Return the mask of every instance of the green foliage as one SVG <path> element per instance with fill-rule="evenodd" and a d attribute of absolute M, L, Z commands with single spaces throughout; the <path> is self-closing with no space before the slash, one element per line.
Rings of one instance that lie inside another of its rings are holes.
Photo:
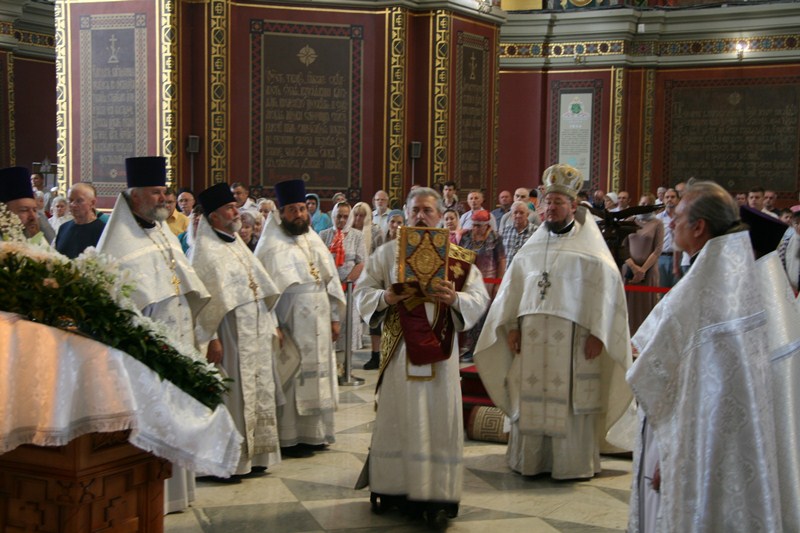
<path fill-rule="evenodd" d="M 30 320 L 88 337 L 127 353 L 155 371 L 161 378 L 169 381 L 211 409 L 222 403 L 222 397 L 227 389 L 224 381 L 212 367 L 181 354 L 162 336 L 150 330 L 144 319 L 131 309 L 126 309 L 117 304 L 109 291 L 115 285 L 116 277 L 98 267 L 94 269 L 89 265 L 83 265 L 90 275 L 80 269 L 75 262 L 54 260 L 39 260 L 24 254 L 12 252 L 0 255 L 0 310 L 18 314 Z M 125 297 L 130 291 L 130 286 L 117 287 Z"/>

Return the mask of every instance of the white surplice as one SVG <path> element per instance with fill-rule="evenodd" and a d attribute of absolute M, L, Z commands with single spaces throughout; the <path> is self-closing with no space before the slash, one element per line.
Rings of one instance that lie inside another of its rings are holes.
<path fill-rule="evenodd" d="M 281 295 L 275 310 L 278 323 L 284 335 L 290 336 L 297 346 L 301 356 L 300 371 L 284 390 L 286 403 L 278 408 L 278 421 L 280 446 L 287 447 L 301 443 L 315 445 L 335 442 L 334 412 L 338 406 L 338 385 L 335 354 L 332 340 L 331 323 L 344 315 L 345 300 L 334 262 L 329 251 L 314 231 L 298 236 L 289 235 L 281 228 L 278 217 L 271 217 L 264 228 L 255 253 L 271 276 Z"/>
<path fill-rule="evenodd" d="M 688 274 L 659 302 L 631 340 L 641 354 L 626 375 L 652 434 L 645 440 L 646 450 L 639 441 L 634 457 L 629 532 L 647 531 L 647 523 L 657 532 L 781 532 L 781 514 L 769 364 L 767 319 L 748 233 L 741 232 L 710 239 L 700 252 Z M 653 473 L 642 470 L 642 457 L 647 457 L 651 447 L 656 445 L 661 477 L 658 512 L 655 522 L 648 516 L 642 500 L 652 492 L 639 484 Z"/>
<path fill-rule="evenodd" d="M 407 358 L 405 342 L 401 339 L 395 354 L 384 371 L 369 456 L 369 484 L 372 492 L 387 495 L 405 495 L 409 500 L 457 503 L 460 499 L 463 481 L 463 424 L 457 336 L 455 334 L 450 359 L 430 365 L 413 366 Z M 373 326 L 388 307 L 383 298 L 384 290 L 397 281 L 396 262 L 398 241 L 394 240 L 383 245 L 371 255 L 356 285 L 355 302 L 361 316 Z M 466 281 L 451 312 L 456 331 L 463 331 L 474 326 L 484 313 L 489 300 L 479 269 L 473 266 L 469 270 Z M 434 304 L 424 303 L 428 321 L 433 321 Z"/>
<path fill-rule="evenodd" d="M 156 222 L 153 228 L 143 228 L 135 219 L 126 195 L 121 193 L 97 246 L 98 251 L 114 257 L 119 261 L 121 267 L 130 271 L 137 285 L 131 298 L 144 315 L 167 325 L 172 340 L 189 347 L 196 347 L 194 332 L 194 318 L 207 303 L 210 297 L 208 292 L 182 251 L 179 241 L 164 223 Z M 194 474 L 174 464 L 172 477 L 167 480 L 165 486 L 165 513 L 176 512 L 185 509 L 194 498 Z"/>
<path fill-rule="evenodd" d="M 619 272 L 594 220 L 579 206 L 573 228 L 565 234 L 553 234 L 542 225 L 518 252 L 504 277 L 475 350 L 475 362 L 489 395 L 510 419 L 510 438 L 507 456 L 511 468 L 527 476 L 549 471 L 555 479 L 587 478 L 600 471 L 599 453 L 608 429 L 620 418 L 630 404 L 632 395 L 624 380 L 624 372 L 631 363 L 626 299 Z M 585 359 L 584 346 L 590 333 L 604 344 L 600 356 L 591 360 Z M 521 351 L 513 355 L 506 342 L 509 329 L 521 330 Z M 549 284 L 543 299 L 541 292 L 544 271 Z"/>
<path fill-rule="evenodd" d="M 279 296 L 277 288 L 263 267 L 237 234 L 232 242 L 225 242 L 203 217 L 198 225 L 195 243 L 190 252 L 190 262 L 213 296 L 210 303 L 202 309 L 197 318 L 197 340 L 203 345 L 217 334 L 223 346 L 223 370 L 233 381 L 224 400 L 238 429 L 244 437 L 240 459 L 235 475 L 249 474 L 253 466 L 270 466 L 279 462 L 273 346 L 277 341 L 275 321 L 271 311 Z"/>

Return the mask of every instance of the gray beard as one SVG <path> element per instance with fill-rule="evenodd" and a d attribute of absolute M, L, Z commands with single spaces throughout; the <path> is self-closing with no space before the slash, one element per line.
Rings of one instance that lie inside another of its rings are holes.
<path fill-rule="evenodd" d="M 232 235 L 234 235 L 240 231 L 242 227 L 242 223 L 241 220 L 234 220 L 236 221 L 231 221 L 226 228 L 228 232 Z"/>
<path fill-rule="evenodd" d="M 149 214 L 151 219 L 158 222 L 162 222 L 166 220 L 169 216 L 169 210 L 165 207 L 154 207 Z"/>

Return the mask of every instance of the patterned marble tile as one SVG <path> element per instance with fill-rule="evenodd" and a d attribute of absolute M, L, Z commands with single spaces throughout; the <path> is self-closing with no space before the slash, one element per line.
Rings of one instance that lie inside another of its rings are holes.
<path fill-rule="evenodd" d="M 337 431 L 337 440 L 339 435 L 345 434 L 358 433 L 367 433 L 371 435 L 372 431 L 374 427 L 374 420 L 369 420 L 371 421 L 350 428 L 346 430 Z"/>
<path fill-rule="evenodd" d="M 197 517 L 204 533 L 262 533 L 267 531 L 274 533 L 320 532 L 325 531 L 301 503 L 279 503 L 277 504 L 243 505 L 198 509 L 196 511 Z"/>
<path fill-rule="evenodd" d="M 358 491 L 334 485 L 287 479 L 282 481 L 290 491 L 296 496 L 299 501 L 308 502 L 322 500 L 339 500 L 363 498 L 369 499 L 369 493 L 364 491 Z"/>
<path fill-rule="evenodd" d="M 603 492 L 613 497 L 626 504 L 630 501 L 631 492 L 630 490 L 626 490 L 610 488 L 599 486 L 595 486 L 595 489 Z"/>
<path fill-rule="evenodd" d="M 583 524 L 545 518 L 542 520 L 553 527 L 555 531 L 558 531 L 564 533 L 624 533 L 625 529 L 620 529 L 600 527 L 590 524 Z"/>

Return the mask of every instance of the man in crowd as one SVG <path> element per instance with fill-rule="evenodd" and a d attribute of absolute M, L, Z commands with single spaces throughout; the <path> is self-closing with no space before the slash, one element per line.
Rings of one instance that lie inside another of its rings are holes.
<path fill-rule="evenodd" d="M 500 287 L 475 350 L 475 360 L 482 380 L 493 400 L 511 419 L 511 428 L 507 459 L 512 470 L 528 476 L 548 471 L 554 479 L 590 479 L 601 470 L 599 451 L 607 430 L 625 411 L 632 397 L 624 381 L 624 372 L 631 362 L 626 299 L 619 271 L 596 224 L 585 208 L 576 206 L 577 189 L 584 183 L 580 171 L 568 165 L 558 163 L 544 171 L 545 229 L 536 232 L 518 252 Z"/>
<path fill-rule="evenodd" d="M 675 244 L 688 253 L 694 262 L 684 279 L 661 300 L 631 340 L 640 355 L 626 377 L 635 393 L 643 425 L 636 448 L 634 482 L 631 498 L 629 531 L 780 531 L 781 514 L 777 484 L 776 449 L 769 379 L 768 329 L 763 310 L 764 304 L 750 240 L 739 221 L 739 208 L 726 190 L 712 182 L 695 182 L 688 185 L 671 222 Z"/>
<path fill-rule="evenodd" d="M 515 201 L 510 210 L 512 223 L 503 227 L 502 234 L 503 243 L 506 254 L 506 268 L 508 268 L 511 262 L 518 251 L 530 237 L 536 229 L 536 226 L 529 221 L 530 210 L 527 203 L 522 201 Z"/>
<path fill-rule="evenodd" d="M 618 194 L 618 212 L 630 208 L 630 194 L 626 191 L 620 191 Z"/>
<path fill-rule="evenodd" d="M 70 258 L 74 258 L 81 254 L 86 248 L 97 245 L 105 228 L 105 223 L 98 218 L 95 211 L 96 203 L 96 193 L 92 184 L 80 182 L 73 185 L 70 189 L 68 195 L 69 202 L 68 206 L 73 219 L 61 225 L 54 242 L 55 249 Z"/>
<path fill-rule="evenodd" d="M 605 199 L 606 193 L 601 189 L 599 189 L 594 191 L 591 202 L 593 207 L 598 210 L 605 210 Z"/>
<path fill-rule="evenodd" d="M 775 207 L 775 203 L 777 200 L 777 193 L 773 190 L 768 189 L 764 191 L 763 208 L 764 212 L 768 212 L 773 214 L 780 217 L 780 211 Z"/>
<path fill-rule="evenodd" d="M 467 200 L 470 210 L 462 214 L 460 221 L 461 227 L 463 231 L 469 230 L 472 226 L 472 216 L 474 212 L 483 210 L 484 194 L 480 191 L 474 191 L 469 194 Z M 494 217 L 490 215 L 490 225 L 491 229 L 497 232 L 497 222 Z"/>
<path fill-rule="evenodd" d="M 455 181 L 448 181 L 443 184 L 442 195 L 444 209 L 454 209 L 460 216 L 464 214 L 464 208 L 460 203 L 457 194 L 457 189 Z"/>
<path fill-rule="evenodd" d="M 201 346 L 208 343 L 207 360 L 221 366 L 233 381 L 224 401 L 240 433 L 244 436 L 240 459 L 232 480 L 255 471 L 262 471 L 279 460 L 276 394 L 273 366 L 273 348 L 278 346 L 276 323 L 271 312 L 280 294 L 268 273 L 237 234 L 241 227 L 241 217 L 229 186 L 225 183 L 219 183 L 200 193 L 198 198 L 205 214 L 199 223 L 190 256 L 191 263 L 213 297 L 197 316 L 197 341 Z"/>
<path fill-rule="evenodd" d="M 245 212 L 249 212 L 252 214 L 259 212 L 255 203 L 249 196 L 248 190 L 242 182 L 235 182 L 229 186 L 237 204 L 237 208 L 240 213 Z"/>
<path fill-rule="evenodd" d="M 373 203 L 374 209 L 372 214 L 373 216 L 373 224 L 377 224 L 381 229 L 382 234 L 385 234 L 388 228 L 389 197 L 387 192 L 382 190 L 378 190 L 373 197 Z"/>
<path fill-rule="evenodd" d="M 499 193 L 498 198 L 498 207 L 491 211 L 492 216 L 494 217 L 495 221 L 500 221 L 504 215 L 510 212 L 511 206 L 514 201 L 510 191 L 504 190 Z"/>
<path fill-rule="evenodd" d="M 304 456 L 335 441 L 334 412 L 337 402 L 337 378 L 334 344 L 339 335 L 340 327 L 339 317 L 344 317 L 345 301 L 335 264 L 328 249 L 317 234 L 310 229 L 310 217 L 306 202 L 307 197 L 303 180 L 296 179 L 277 183 L 275 187 L 280 217 L 270 217 L 255 251 L 257 257 L 271 274 L 281 296 L 276 308 L 278 323 L 286 342 L 296 345 L 300 357 L 299 372 L 287 379 L 282 376 L 286 401 L 278 410 L 278 432 L 283 455 Z"/>
<path fill-rule="evenodd" d="M 664 226 L 664 235 L 662 252 L 659 258 L 658 264 L 659 274 L 659 282 L 661 287 L 673 287 L 678 280 L 673 273 L 673 255 L 675 251 L 673 244 L 673 239 L 671 223 L 675 215 L 675 209 L 679 201 L 676 193 L 674 189 L 667 189 L 664 195 L 663 202 L 665 209 L 655 216 L 661 221 Z"/>
<path fill-rule="evenodd" d="M 524 202 L 528 207 L 528 220 L 534 227 L 538 227 L 540 224 L 540 218 L 536 211 L 535 199 L 530 196 L 531 192 L 537 194 L 536 190 L 530 191 L 526 188 L 516 188 L 514 195 L 514 202 Z M 500 233 L 501 235 L 507 227 L 513 225 L 512 209 L 497 221 Z"/>
<path fill-rule="evenodd" d="M 128 269 L 135 277 L 136 288 L 131 295 L 133 302 L 144 315 L 164 324 L 171 333 L 172 340 L 187 347 L 195 347 L 194 319 L 209 299 L 209 294 L 186 258 L 177 239 L 164 222 L 169 214 L 166 205 L 166 159 L 156 156 L 126 158 L 126 178 L 128 189 L 119 195 L 113 211 L 97 246 L 99 252 L 115 257 L 122 268 Z M 173 475 L 165 484 L 165 513 L 186 509 L 194 495 L 194 474 L 173 465 Z"/>
<path fill-rule="evenodd" d="M 11 167 L 0 170 L 0 202 L 5 203 L 10 212 L 16 214 L 22 223 L 24 237 L 30 242 L 36 244 L 48 244 L 40 229 L 33 189 L 28 170 L 23 167 Z"/>
<path fill-rule="evenodd" d="M 664 202 L 664 197 L 667 190 L 667 188 L 662 186 L 657 187 L 656 196 L 656 205 L 662 205 Z"/>
<path fill-rule="evenodd" d="M 169 214 L 166 220 L 167 225 L 172 232 L 177 236 L 186 231 L 187 231 L 189 224 L 189 218 L 180 211 L 176 209 L 177 205 L 177 200 L 175 190 L 172 188 L 167 188 L 166 193 L 166 203 Z"/>
<path fill-rule="evenodd" d="M 369 484 L 372 494 L 373 509 L 380 510 L 396 505 L 405 506 L 412 514 L 425 517 L 429 522 L 440 524 L 457 515 L 463 480 L 463 421 L 460 388 L 457 332 L 471 328 L 485 312 L 489 300 L 479 271 L 473 264 L 474 254 L 451 244 L 449 279 L 438 284 L 430 301 L 409 300 L 409 295 L 396 293 L 392 284 L 397 281 L 397 264 L 398 240 L 392 240 L 379 248 L 370 259 L 356 286 L 355 298 L 360 314 L 373 326 L 383 321 L 383 332 L 378 406 L 367 467 Z M 428 188 L 416 188 L 406 200 L 408 226 L 437 227 L 444 210 L 438 192 Z"/>

